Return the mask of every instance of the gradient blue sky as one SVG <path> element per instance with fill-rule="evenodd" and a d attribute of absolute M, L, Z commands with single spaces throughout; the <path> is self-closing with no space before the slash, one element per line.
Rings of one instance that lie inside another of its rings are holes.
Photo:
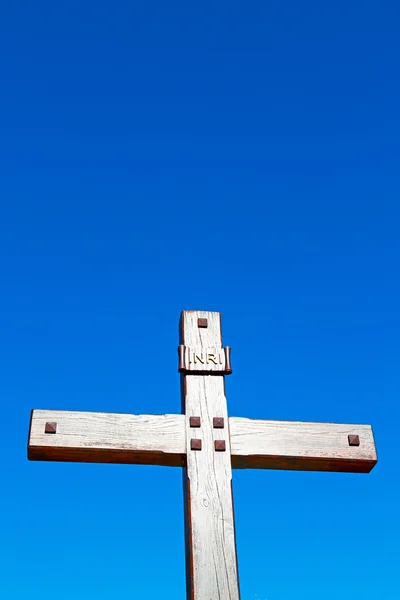
<path fill-rule="evenodd" d="M 0 134 L 1 138 L 0 311 L 2 316 L 0 358 L 2 490 L 0 497 L 0 596 L 9 600 L 185 598 L 181 470 L 158 467 L 31 463 L 25 457 L 30 408 L 147 413 L 178 412 L 180 407 L 176 349 L 179 311 L 194 308 L 223 311 L 225 342 L 233 347 L 233 374 L 227 383 L 229 414 L 257 418 L 373 423 L 380 462 L 370 475 L 325 474 L 293 472 L 234 472 L 234 485 L 242 600 L 319 600 L 396 598 L 399 593 L 399 337 L 400 333 L 399 230 L 400 39 L 398 2 L 136 2 L 20 2 L 3 3 L 0 24 Z"/>

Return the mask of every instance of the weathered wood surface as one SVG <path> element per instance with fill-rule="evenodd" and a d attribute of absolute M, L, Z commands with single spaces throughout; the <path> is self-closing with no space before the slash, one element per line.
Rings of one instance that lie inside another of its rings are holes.
<path fill-rule="evenodd" d="M 195 351 L 197 358 L 181 349 L 179 354 L 184 415 L 139 415 L 37 410 L 32 412 L 28 446 L 28 458 L 34 460 L 153 464 L 184 467 L 185 513 L 187 560 L 187 588 L 189 600 L 239 600 L 239 593 L 231 480 L 231 468 L 253 468 L 369 472 L 377 462 L 372 430 L 369 425 L 351 425 L 254 420 L 234 417 L 228 419 L 223 372 L 231 373 L 229 352 L 222 352 L 220 314 L 200 311 L 182 312 L 180 344 Z M 349 445 L 348 436 L 359 436 L 359 445 Z M 213 418 L 224 419 L 224 427 L 214 427 Z M 190 417 L 200 417 L 200 426 L 190 425 Z M 225 444 L 225 449 L 216 450 L 215 441 Z M 202 323 L 199 328 L 198 318 L 207 319 L 207 327 Z M 191 364 L 196 365 L 196 372 L 191 371 Z"/>
<path fill-rule="evenodd" d="M 237 468 L 252 468 L 355 472 L 369 473 L 377 461 L 376 451 L 371 425 L 354 425 L 327 423 L 273 421 L 231 417 L 229 421 L 232 457 L 232 467 Z M 349 446 L 348 435 L 358 435 L 360 439 L 360 446 Z"/>
<path fill-rule="evenodd" d="M 143 415 L 33 410 L 28 445 L 28 457 L 32 460 L 150 464 L 177 466 L 186 465 L 185 415 Z M 231 417 L 229 421 L 232 468 L 255 468 L 358 472 L 369 472 L 377 462 L 376 450 L 371 425 L 357 425 L 257 420 Z M 46 422 L 57 422 L 57 434 L 45 434 Z M 358 434 L 361 446 L 349 446 L 348 435 Z M 221 430 L 228 445 L 227 430 Z"/>
<path fill-rule="evenodd" d="M 227 408 L 223 375 L 188 375 L 182 375 L 182 399 L 186 415 L 187 455 L 187 467 L 184 473 L 187 564 L 187 592 L 189 600 L 239 600 L 239 593 L 231 480 L 232 479 Z M 193 311 L 184 311 L 182 315 L 181 328 L 181 343 L 192 348 L 206 348 L 211 347 L 222 348 L 220 313 Z M 213 417 L 223 417 L 226 425 L 223 429 L 213 429 Z M 190 427 L 190 416 L 200 416 L 201 428 Z M 224 440 L 226 447 L 226 451 L 215 451 L 214 440 Z M 191 439 L 201 439 L 202 450 L 191 450 Z M 197 318 L 208 318 L 208 328 L 198 328 Z"/>
<path fill-rule="evenodd" d="M 175 466 L 181 466 L 185 463 L 186 447 L 184 415 L 140 415 L 82 412 L 34 410 L 31 417 L 31 424 L 28 443 L 28 458 L 32 460 L 144 464 Z M 46 422 L 57 422 L 57 430 L 55 434 L 44 433 Z"/>

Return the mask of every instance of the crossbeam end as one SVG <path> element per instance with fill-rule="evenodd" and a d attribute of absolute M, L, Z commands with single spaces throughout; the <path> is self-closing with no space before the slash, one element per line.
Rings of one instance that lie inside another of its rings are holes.
<path fill-rule="evenodd" d="M 276 469 L 314 471 L 369 473 L 378 461 L 371 425 L 354 425 L 342 424 L 259 420 L 231 417 L 229 421 L 231 437 L 232 459 L 232 467 L 237 468 Z"/>
<path fill-rule="evenodd" d="M 183 415 L 137 415 L 110 413 L 94 413 L 75 411 L 57 411 L 33 410 L 31 416 L 31 421 L 28 442 L 28 460 L 40 461 L 79 462 L 137 464 L 172 466 L 184 466 L 186 462 L 185 424 Z"/>

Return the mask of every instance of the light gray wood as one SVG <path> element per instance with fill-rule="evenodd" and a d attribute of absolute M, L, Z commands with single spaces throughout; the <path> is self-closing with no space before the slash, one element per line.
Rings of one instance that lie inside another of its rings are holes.
<path fill-rule="evenodd" d="M 183 398 L 186 416 L 187 452 L 186 485 L 185 503 L 186 507 L 187 577 L 188 598 L 192 600 L 239 600 L 239 594 L 231 479 L 232 480 L 227 408 L 223 375 L 195 375 L 187 374 L 183 376 Z M 196 311 L 185 311 L 182 315 L 182 344 L 197 349 L 212 347 L 222 348 L 220 317 L 219 313 Z M 213 429 L 213 417 L 223 417 L 225 421 L 225 429 Z M 199 416 L 201 420 L 201 428 L 190 428 L 189 416 Z M 214 448 L 214 440 L 225 440 L 226 452 L 217 452 Z M 191 450 L 191 439 L 202 439 L 202 450 Z M 208 328 L 198 328 L 197 318 L 208 318 Z"/>
<path fill-rule="evenodd" d="M 43 460 L 83 462 L 101 462 L 166 465 L 173 466 L 182 466 L 185 461 L 186 448 L 185 429 L 185 419 L 183 415 L 140 415 L 61 411 L 35 410 L 32 413 L 28 445 L 28 457 L 32 460 Z M 46 422 L 57 422 L 57 430 L 55 434 L 44 433 Z"/>
<path fill-rule="evenodd" d="M 181 466 L 186 464 L 185 419 L 184 415 L 143 415 L 33 410 L 28 445 L 29 459 L 89 462 L 111 462 Z M 376 450 L 371 425 L 255 420 L 232 417 L 229 420 L 232 468 L 294 469 L 303 470 L 369 472 L 377 462 Z M 57 433 L 51 435 L 44 432 L 46 422 L 57 422 Z M 348 442 L 348 435 L 359 435 L 361 446 L 351 447 Z M 216 429 L 213 435 L 219 435 Z"/>
<path fill-rule="evenodd" d="M 140 415 L 36 410 L 32 412 L 28 446 L 28 457 L 33 460 L 130 463 L 184 466 L 185 512 L 187 567 L 187 591 L 189 600 L 239 600 L 239 593 L 231 480 L 233 467 L 368 472 L 377 462 L 372 430 L 369 425 L 347 425 L 327 423 L 278 422 L 228 417 L 223 372 L 231 373 L 229 349 L 222 350 L 220 313 L 200 311 L 184 311 L 181 318 L 181 334 L 179 354 L 179 368 L 181 372 L 183 415 Z M 224 428 L 213 428 L 213 417 L 224 418 Z M 348 435 L 359 436 L 360 446 L 350 446 Z M 214 444 L 216 440 L 225 442 L 225 451 L 216 451 Z M 190 427 L 190 417 L 200 417 L 200 427 Z M 192 449 L 192 440 L 201 440 L 201 449 Z M 207 327 L 198 327 L 198 318 L 207 319 Z M 46 423 L 51 424 L 46 434 Z"/>
<path fill-rule="evenodd" d="M 362 472 L 369 472 L 377 462 L 376 450 L 371 426 L 328 423 L 273 421 L 231 417 L 229 421 L 231 441 L 232 466 L 236 468 L 262 468 L 331 471 Z M 359 435 L 360 446 L 349 446 L 348 435 Z"/>

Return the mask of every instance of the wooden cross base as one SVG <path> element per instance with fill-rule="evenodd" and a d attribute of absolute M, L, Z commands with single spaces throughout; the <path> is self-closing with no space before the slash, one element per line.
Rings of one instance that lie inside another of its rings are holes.
<path fill-rule="evenodd" d="M 145 464 L 185 467 L 185 515 L 188 599 L 193 600 L 239 600 L 239 590 L 231 480 L 233 468 L 254 468 L 368 473 L 378 461 L 371 426 L 258 420 L 228 417 L 224 380 L 224 375 L 231 372 L 229 349 L 223 349 L 219 312 L 183 311 L 181 318 L 181 332 L 179 359 L 182 383 L 182 415 L 142 415 L 32 410 L 28 447 L 29 460 Z"/>

